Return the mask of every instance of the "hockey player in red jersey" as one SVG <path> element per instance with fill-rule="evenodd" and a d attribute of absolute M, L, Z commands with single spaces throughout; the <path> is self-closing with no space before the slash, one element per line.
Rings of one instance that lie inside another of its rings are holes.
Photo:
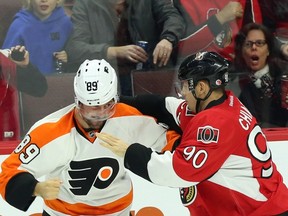
<path fill-rule="evenodd" d="M 218 54 L 209 52 L 201 52 L 187 57 L 180 66 L 178 76 L 182 84 L 181 93 L 185 100 L 169 97 L 164 100 L 166 109 L 172 114 L 175 120 L 180 126 L 183 132 L 182 138 L 180 143 L 173 152 L 167 151 L 161 154 L 138 143 L 134 143 L 130 145 L 120 139 L 105 133 L 96 134 L 103 141 L 101 144 L 124 158 L 124 166 L 138 175 L 155 184 L 180 188 L 180 194 L 183 204 L 189 209 L 191 216 L 221 216 L 225 215 L 234 216 L 241 216 L 245 215 L 256 216 L 288 215 L 288 190 L 281 176 L 272 160 L 271 152 L 267 145 L 266 138 L 255 119 L 232 92 L 224 89 L 228 79 L 228 62 Z"/>
<path fill-rule="evenodd" d="M 26 136 L 11 155 L 1 165 L 2 171 L 0 175 L 0 191 L 3 198 L 11 205 L 21 210 L 26 211 L 37 196 L 44 198 L 44 210 L 43 215 L 58 216 L 72 215 L 77 216 L 91 215 L 112 216 L 129 216 L 133 196 L 133 186 L 127 170 L 123 166 L 123 159 L 100 145 L 95 133 L 101 131 L 114 134 L 131 143 L 143 140 L 151 147 L 160 150 L 167 144 L 173 144 L 180 136 L 173 131 L 168 130 L 156 122 L 154 118 L 140 113 L 136 108 L 118 102 L 117 87 L 117 76 L 115 70 L 104 60 L 86 60 L 82 64 L 76 74 L 74 80 L 75 103 L 53 113 L 35 123 Z M 45 180 L 38 180 L 41 176 Z"/>

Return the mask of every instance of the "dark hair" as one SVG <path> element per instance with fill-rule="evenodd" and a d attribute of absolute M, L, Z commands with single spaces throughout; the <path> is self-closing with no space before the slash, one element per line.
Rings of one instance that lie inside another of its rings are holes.
<path fill-rule="evenodd" d="M 247 36 L 250 31 L 255 30 L 259 30 L 263 32 L 267 45 L 268 45 L 269 55 L 267 59 L 268 64 L 273 61 L 274 58 L 276 57 L 274 53 L 275 53 L 275 38 L 271 31 L 265 26 L 260 24 L 254 23 L 250 23 L 241 28 L 235 38 L 235 57 L 234 61 L 235 67 L 237 70 L 241 70 L 238 72 L 247 71 L 247 69 L 248 69 L 242 55 L 242 48 Z"/>

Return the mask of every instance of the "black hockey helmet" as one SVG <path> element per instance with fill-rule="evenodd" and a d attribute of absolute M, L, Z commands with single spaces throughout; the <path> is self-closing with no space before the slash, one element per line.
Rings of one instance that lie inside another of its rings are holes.
<path fill-rule="evenodd" d="M 200 53 L 193 54 L 185 58 L 181 64 L 178 71 L 178 76 L 179 80 L 189 80 L 189 89 L 192 90 L 196 85 L 198 81 L 203 80 L 207 80 L 212 90 L 226 85 L 228 82 L 228 72 L 229 62 L 217 53 L 213 52 L 198 52 Z"/>

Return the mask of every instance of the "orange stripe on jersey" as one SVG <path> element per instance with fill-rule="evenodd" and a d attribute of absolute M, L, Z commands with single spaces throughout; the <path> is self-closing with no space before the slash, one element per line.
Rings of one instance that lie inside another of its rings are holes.
<path fill-rule="evenodd" d="M 70 132 L 72 127 L 74 127 L 72 118 L 74 114 L 74 110 L 72 110 L 58 120 L 60 121 L 44 123 L 36 127 L 32 130 L 30 134 L 30 138 L 24 138 L 11 155 L 3 162 L 1 166 L 2 168 L 2 172 L 0 176 L 3 181 L 0 184 L 0 191 L 4 198 L 5 197 L 6 189 L 6 185 L 10 178 L 21 172 L 25 172 L 25 170 L 20 170 L 16 169 L 21 165 L 21 160 L 19 159 L 22 155 L 26 155 L 26 149 L 32 144 L 36 144 L 39 149 L 51 141 L 57 138 Z M 65 118 L 64 122 L 59 120 Z M 26 142 L 25 140 L 29 140 Z"/>
<path fill-rule="evenodd" d="M 48 122 L 41 125 L 40 125 L 32 130 L 30 134 L 32 139 L 30 141 L 38 144 L 42 143 L 40 144 L 42 145 L 38 147 L 42 147 L 51 141 L 70 132 L 71 128 L 75 127 L 73 117 L 74 119 L 74 109 L 72 110 L 62 117 L 56 122 Z M 42 140 L 33 140 L 34 137 L 40 138 Z"/>
<path fill-rule="evenodd" d="M 162 152 L 167 151 L 172 151 L 173 147 L 174 144 L 176 140 L 177 140 L 182 136 L 180 135 L 176 132 L 171 130 L 170 130 L 168 131 L 167 131 L 166 135 L 167 143 L 162 150 Z"/>
<path fill-rule="evenodd" d="M 114 113 L 113 117 L 118 117 L 132 115 L 138 115 L 145 116 L 147 115 L 144 115 L 139 111 L 135 108 L 131 106 L 122 103 L 118 103 L 117 105 L 115 115 Z M 166 146 L 162 149 L 162 152 L 167 151 L 172 151 L 175 141 L 181 137 L 177 132 L 170 130 L 168 130 L 166 134 L 166 138 L 167 142 Z M 155 118 L 151 116 L 147 116 L 148 117 L 154 118 L 156 122 L 156 120 Z M 126 112 L 123 112 L 124 111 Z"/>
<path fill-rule="evenodd" d="M 113 116 L 114 117 L 130 116 L 133 115 L 139 115 L 143 116 L 143 114 L 135 108 L 126 104 L 122 103 L 117 103 L 115 108 L 115 112 Z"/>
<path fill-rule="evenodd" d="M 16 175 L 20 173 L 24 172 L 26 172 L 22 170 L 12 169 L 11 171 L 7 171 L 10 170 L 9 165 L 10 163 L 9 161 L 10 161 L 14 161 L 16 162 L 12 165 L 18 167 L 20 163 L 16 163 L 20 160 L 18 160 L 18 155 L 14 154 L 13 153 L 10 157 L 9 155 L 9 160 L 7 158 L 1 165 L 2 172 L 0 174 L 1 181 L 0 184 L 0 192 L 3 198 L 5 198 L 6 192 L 6 186 L 8 181 L 9 183 L 10 178 L 11 178 Z M 5 172 L 2 171 L 6 170 L 5 171 Z"/>
<path fill-rule="evenodd" d="M 117 103 L 115 106 L 115 112 L 111 118 L 127 116 L 135 116 L 135 115 L 139 116 L 143 116 L 143 114 L 135 108 L 126 104 L 122 103 Z M 90 132 L 85 131 L 85 130 L 79 122 L 76 122 L 77 126 L 82 132 L 88 140 L 92 143 L 95 141 L 96 137 L 96 136 L 91 137 L 90 134 Z M 99 132 L 99 130 L 94 130 L 94 132 Z"/>
<path fill-rule="evenodd" d="M 55 210 L 56 211 L 69 215 L 102 215 L 114 213 L 121 211 L 128 207 L 132 202 L 133 198 L 133 187 L 128 194 L 117 200 L 111 203 L 99 206 L 92 206 L 80 203 L 72 204 L 59 200 L 45 200 L 45 204 L 50 208 Z"/>

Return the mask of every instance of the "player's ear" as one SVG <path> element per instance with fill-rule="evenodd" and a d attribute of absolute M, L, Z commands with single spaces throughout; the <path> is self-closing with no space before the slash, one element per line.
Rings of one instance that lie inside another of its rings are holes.
<path fill-rule="evenodd" d="M 196 86 L 197 89 L 200 94 L 203 93 L 204 93 L 204 94 L 208 92 L 210 88 L 209 85 L 208 81 L 204 80 L 200 80 L 200 82 L 199 80 Z"/>

